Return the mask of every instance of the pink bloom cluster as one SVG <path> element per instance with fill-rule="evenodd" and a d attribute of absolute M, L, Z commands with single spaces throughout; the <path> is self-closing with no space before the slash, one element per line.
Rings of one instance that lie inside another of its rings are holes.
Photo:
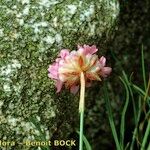
<path fill-rule="evenodd" d="M 106 58 L 103 56 L 99 59 L 97 55 L 95 53 L 99 50 L 95 47 L 97 46 L 82 45 L 84 46 L 78 46 L 78 50 L 76 51 L 71 51 L 71 52 L 67 49 L 65 49 L 61 50 L 59 55 L 58 56 L 58 57 L 53 64 L 49 66 L 48 71 L 49 72 L 48 76 L 56 82 L 57 92 L 60 92 L 62 88 L 63 84 L 66 88 L 69 88 L 71 92 L 75 94 L 78 91 L 80 82 L 80 76 L 81 72 L 83 72 L 85 77 L 86 86 L 88 87 L 91 86 L 91 82 L 94 80 L 98 80 L 101 81 L 101 77 L 106 77 L 110 74 L 112 70 L 110 67 L 106 67 Z"/>

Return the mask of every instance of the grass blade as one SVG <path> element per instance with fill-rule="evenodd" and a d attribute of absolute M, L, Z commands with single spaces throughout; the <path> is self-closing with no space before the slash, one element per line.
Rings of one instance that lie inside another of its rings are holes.
<path fill-rule="evenodd" d="M 150 86 L 150 74 L 149 76 L 148 85 L 146 91 L 144 99 L 144 103 L 146 101 L 148 96 L 149 96 Z"/>
<path fill-rule="evenodd" d="M 104 81 L 104 97 L 106 105 L 106 108 L 108 112 L 108 117 L 110 125 L 112 132 L 115 142 L 117 150 L 121 150 L 120 144 L 119 143 L 117 134 L 114 122 L 112 114 L 111 106 L 110 105 L 110 101 L 108 95 L 107 86 L 106 88 L 106 84 Z"/>
<path fill-rule="evenodd" d="M 134 89 L 139 93 L 141 94 L 139 95 L 145 96 L 146 94 L 146 92 L 145 92 L 140 88 L 136 85 L 135 84 L 131 84 Z M 147 95 L 147 98 L 150 102 L 150 96 Z"/>
<path fill-rule="evenodd" d="M 83 135 L 83 141 L 85 145 L 86 149 L 87 150 L 92 150 L 92 148 L 86 137 Z M 79 133 L 81 132 L 77 131 L 78 134 L 81 134 Z"/>
<path fill-rule="evenodd" d="M 128 107 L 129 101 L 129 92 L 126 82 L 124 81 L 125 80 L 120 77 L 120 79 L 122 82 L 125 88 L 126 92 L 126 99 L 124 107 L 122 113 L 121 118 L 120 133 L 120 141 L 122 148 L 123 150 L 124 148 L 124 140 L 125 126 L 125 115 Z"/>
<path fill-rule="evenodd" d="M 150 150 L 150 142 L 147 149 L 148 150 Z"/>
<path fill-rule="evenodd" d="M 136 121 L 137 115 L 135 103 L 133 93 L 130 82 L 128 79 L 128 78 L 125 72 L 123 71 L 122 70 L 123 75 L 129 90 L 131 97 L 133 107 L 134 117 L 134 122 L 136 125 Z"/>
<path fill-rule="evenodd" d="M 141 150 L 145 150 L 145 146 L 148 141 L 148 137 L 150 133 L 150 118 L 149 118 L 147 127 L 145 133 L 141 147 Z"/>
<path fill-rule="evenodd" d="M 141 109 L 142 104 L 141 103 L 141 96 L 139 96 L 139 101 L 138 112 L 136 124 L 134 130 L 132 138 L 131 147 L 130 145 L 130 150 L 133 150 L 134 145 L 137 134 L 138 130 L 138 125 L 139 123 L 142 110 Z"/>
<path fill-rule="evenodd" d="M 146 91 L 146 86 L 147 88 L 146 81 L 145 68 L 144 58 L 144 54 L 143 45 L 142 46 L 141 56 L 142 64 L 142 69 L 143 79 L 145 91 Z"/>

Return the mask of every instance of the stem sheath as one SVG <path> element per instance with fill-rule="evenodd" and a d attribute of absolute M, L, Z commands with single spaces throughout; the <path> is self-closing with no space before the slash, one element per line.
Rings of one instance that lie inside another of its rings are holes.
<path fill-rule="evenodd" d="M 81 72 L 80 79 L 80 95 L 79 108 L 79 113 L 84 112 L 84 105 L 85 91 L 85 81 L 84 74 L 85 73 Z"/>

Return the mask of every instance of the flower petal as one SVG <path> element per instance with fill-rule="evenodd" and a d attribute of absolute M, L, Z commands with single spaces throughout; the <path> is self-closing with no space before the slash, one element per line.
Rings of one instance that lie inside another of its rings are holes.
<path fill-rule="evenodd" d="M 67 49 L 62 49 L 60 52 L 59 56 L 64 59 L 65 57 L 69 55 L 69 50 Z"/>
<path fill-rule="evenodd" d="M 86 50 L 87 54 L 90 53 L 88 54 L 93 54 L 97 52 L 98 50 L 95 45 L 92 45 L 91 47 L 87 45 L 84 45 L 84 47 Z"/>
<path fill-rule="evenodd" d="M 56 93 L 60 92 L 63 85 L 63 82 L 59 80 L 57 80 L 56 85 L 57 90 Z"/>
<path fill-rule="evenodd" d="M 78 86 L 74 85 L 72 87 L 71 85 L 70 91 L 71 93 L 76 94 L 77 93 L 79 89 L 79 84 Z"/>
<path fill-rule="evenodd" d="M 53 79 L 58 79 L 58 69 L 59 67 L 58 63 L 53 63 L 53 64 L 49 66 L 48 70 L 49 72 L 48 76 Z"/>
<path fill-rule="evenodd" d="M 100 75 L 103 77 L 107 77 L 112 71 L 112 68 L 108 67 L 103 67 L 100 71 Z"/>
<path fill-rule="evenodd" d="M 99 60 L 100 64 L 104 67 L 106 64 L 106 59 L 103 55 Z"/>
<path fill-rule="evenodd" d="M 87 55 L 88 54 L 93 54 L 98 51 L 98 50 L 95 45 L 91 46 L 87 45 L 83 45 L 83 48 L 82 46 L 78 46 L 78 52 L 81 54 Z"/>

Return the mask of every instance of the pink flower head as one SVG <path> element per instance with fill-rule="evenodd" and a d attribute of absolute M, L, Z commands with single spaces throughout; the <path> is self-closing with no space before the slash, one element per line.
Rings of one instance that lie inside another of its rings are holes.
<path fill-rule="evenodd" d="M 106 77 L 111 73 L 112 69 L 109 67 L 105 67 L 106 65 L 106 58 L 103 56 L 99 59 L 97 55 L 95 53 L 99 50 L 95 47 L 97 46 L 82 45 L 84 46 L 78 46 L 78 50 L 69 52 L 69 50 L 65 49 L 61 50 L 59 56 L 52 65 L 49 66 L 48 70 L 49 74 L 48 74 L 50 78 L 55 80 L 57 89 L 57 92 L 60 92 L 63 85 L 67 88 L 69 88 L 72 93 L 76 93 L 78 91 L 80 82 L 80 76 L 81 72 L 83 72 L 85 77 L 86 82 L 86 86 L 88 87 L 90 86 L 92 81 L 94 80 L 98 80 L 101 81 L 101 77 Z"/>

